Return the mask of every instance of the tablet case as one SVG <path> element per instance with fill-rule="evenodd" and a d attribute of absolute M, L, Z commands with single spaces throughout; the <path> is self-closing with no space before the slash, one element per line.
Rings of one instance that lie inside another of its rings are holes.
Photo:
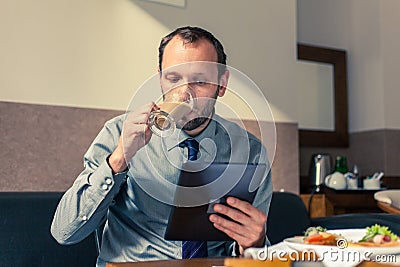
<path fill-rule="evenodd" d="M 201 194 L 194 194 L 184 188 L 178 188 L 175 193 L 175 205 L 171 211 L 164 239 L 169 240 L 193 240 L 216 241 L 228 241 L 232 239 L 224 233 L 215 228 L 209 220 L 210 213 L 215 213 L 212 208 L 215 203 L 226 203 L 227 196 L 232 196 L 252 203 L 260 184 L 266 176 L 267 166 L 264 164 L 213 163 L 207 166 L 201 166 L 207 163 L 188 162 L 183 166 L 179 180 L 178 185 L 186 187 L 199 187 L 213 183 L 207 189 L 202 191 Z M 192 206 L 197 201 L 200 205 Z M 208 199 L 207 203 L 201 200 Z"/>

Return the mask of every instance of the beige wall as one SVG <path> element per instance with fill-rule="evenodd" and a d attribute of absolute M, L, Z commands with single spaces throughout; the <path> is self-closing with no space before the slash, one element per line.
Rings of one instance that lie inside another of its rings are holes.
<path fill-rule="evenodd" d="M 76 0 L 41 0 L 37 1 L 21 0 L 6 0 L 0 2 L 1 55 L 0 68 L 2 78 L 0 99 L 19 102 L 50 104 L 84 107 L 99 107 L 125 110 L 133 91 L 157 69 L 157 41 L 168 29 L 149 14 L 136 5 L 134 1 Z"/>
<path fill-rule="evenodd" d="M 400 81 L 398 77 L 398 67 L 400 63 L 400 57 L 398 51 L 400 44 L 399 24 L 400 18 L 397 13 L 400 8 L 400 2 L 395 0 L 373 0 L 369 1 L 359 0 L 298 0 L 298 41 L 332 47 L 342 48 L 348 50 L 349 108 L 349 128 L 351 132 L 388 128 L 400 128 L 399 106 L 400 94 Z"/>
<path fill-rule="evenodd" d="M 5 0 L 0 2 L 0 28 L 2 44 L 0 48 L 0 100 L 8 101 L 125 110 L 135 91 L 144 81 L 157 71 L 157 47 L 161 37 L 177 26 L 191 24 L 207 28 L 223 41 L 228 54 L 228 63 L 246 74 L 257 83 L 269 100 L 276 121 L 298 122 L 303 105 L 295 99 L 301 93 L 297 88 L 295 49 L 297 31 L 297 41 L 342 48 L 348 50 L 349 76 L 349 120 L 351 132 L 384 128 L 400 128 L 397 101 L 400 97 L 399 82 L 396 71 L 400 58 L 397 50 L 400 41 L 398 25 L 399 19 L 396 13 L 400 4 L 397 0 L 334 0 L 297 0 L 299 22 L 296 24 L 296 0 L 242 1 L 187 0 L 184 8 L 137 0 L 108 1 L 104 0 L 41 0 L 37 1 L 19 0 Z"/>
<path fill-rule="evenodd" d="M 294 82 L 293 78 L 295 69 L 296 7 L 295 0 L 243 1 L 219 0 L 187 0 L 184 8 L 137 0 L 40 0 L 36 1 L 24 0 L 5 0 L 0 2 L 0 30 L 1 34 L 0 61 L 0 100 L 31 103 L 126 110 L 134 91 L 157 70 L 157 48 L 160 38 L 176 27 L 189 24 L 207 28 L 223 41 L 228 55 L 228 63 L 246 74 L 257 83 L 270 102 L 276 121 L 296 121 L 296 102 L 291 98 Z"/>
<path fill-rule="evenodd" d="M 201 26 L 211 31 L 223 42 L 228 56 L 228 64 L 241 71 L 257 84 L 269 101 L 275 119 L 281 123 L 277 125 L 278 141 L 276 155 L 272 157 L 274 172 L 274 187 L 298 193 L 298 146 L 296 118 L 296 101 L 292 97 L 294 87 L 296 39 L 296 0 L 241 1 L 223 0 L 186 0 L 185 8 L 139 0 L 2 0 L 0 4 L 0 119 L 3 123 L 1 141 L 6 148 L 4 156 L 7 160 L 0 177 L 18 177 L 15 184 L 4 179 L 0 190 L 65 190 L 81 169 L 81 159 L 90 142 L 105 120 L 127 108 L 134 93 L 146 80 L 157 73 L 158 47 L 160 38 L 178 26 L 189 25 Z M 265 103 L 259 104 L 260 96 L 251 92 L 245 92 L 244 106 L 233 105 L 241 110 L 243 116 L 247 118 L 249 113 L 248 107 L 264 110 L 268 108 Z M 157 88 L 142 95 L 143 101 L 153 100 L 159 96 Z M 20 162 L 28 162 L 27 167 L 10 176 L 11 171 Z M 237 104 L 240 99 L 230 92 L 225 98 L 227 102 Z M 259 120 L 269 121 L 271 117 L 262 115 Z M 232 84 L 241 83 L 232 78 Z M 267 139 L 277 141 L 269 135 Z M 35 105 L 19 104 L 21 102 Z"/>
<path fill-rule="evenodd" d="M 377 171 L 384 171 L 385 176 L 391 176 L 398 177 L 400 173 L 398 155 L 400 148 L 400 116 L 399 118 L 400 83 L 398 67 L 400 63 L 400 56 L 398 52 L 400 45 L 400 32 L 399 28 L 400 20 L 398 13 L 400 9 L 400 0 L 298 0 L 298 41 L 331 47 L 341 48 L 347 50 L 348 62 L 349 130 L 350 128 L 349 148 L 304 147 L 300 148 L 300 174 L 306 177 L 312 153 L 330 153 L 333 157 L 337 155 L 347 155 L 350 170 L 356 163 L 360 170 L 361 175 L 371 175 Z"/>
<path fill-rule="evenodd" d="M 382 76 L 383 74 L 384 98 L 385 128 L 396 129 L 400 128 L 399 104 L 400 98 L 400 81 L 399 77 L 400 55 L 400 26 L 399 28 L 400 20 L 398 12 L 400 9 L 400 1 L 390 0 L 386 0 L 381 2 L 380 15 L 382 21 L 381 26 L 381 42 L 383 63 L 383 67 Z"/>

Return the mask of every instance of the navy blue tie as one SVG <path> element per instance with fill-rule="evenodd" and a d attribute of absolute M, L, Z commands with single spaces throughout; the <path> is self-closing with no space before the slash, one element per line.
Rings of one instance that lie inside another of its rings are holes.
<path fill-rule="evenodd" d="M 195 139 L 189 138 L 180 143 L 179 146 L 179 147 L 183 148 L 187 147 L 188 151 L 188 160 L 191 161 L 197 160 L 197 155 L 199 151 L 199 144 Z"/>
<path fill-rule="evenodd" d="M 203 258 L 208 256 L 207 245 L 208 244 L 204 241 L 183 241 L 182 244 L 182 259 L 197 258 Z M 197 159 L 197 155 L 199 151 L 199 144 L 195 139 L 189 138 L 180 143 L 179 146 L 183 148 L 187 146 L 188 152 L 188 161 L 192 161 Z M 195 230 L 196 225 L 193 225 L 193 230 Z"/>

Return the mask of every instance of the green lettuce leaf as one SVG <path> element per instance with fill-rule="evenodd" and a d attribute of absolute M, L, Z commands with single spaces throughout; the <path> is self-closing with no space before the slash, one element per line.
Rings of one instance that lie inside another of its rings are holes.
<path fill-rule="evenodd" d="M 392 241 L 396 241 L 398 240 L 398 236 L 392 232 L 391 232 L 387 226 L 383 226 L 376 224 L 369 227 L 366 227 L 366 231 L 367 229 L 365 236 L 358 242 L 363 242 L 367 241 L 371 239 L 375 236 L 379 234 L 386 235 L 390 236 L 390 237 Z"/>

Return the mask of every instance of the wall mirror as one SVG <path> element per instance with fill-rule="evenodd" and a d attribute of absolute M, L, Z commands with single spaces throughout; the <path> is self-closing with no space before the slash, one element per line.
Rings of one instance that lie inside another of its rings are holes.
<path fill-rule="evenodd" d="M 348 147 L 348 117 L 347 94 L 347 78 L 346 51 L 303 44 L 297 44 L 297 56 L 298 60 L 313 63 L 322 63 L 325 67 L 320 68 L 318 81 L 313 83 L 323 88 L 312 89 L 308 96 L 304 95 L 311 104 L 306 106 L 314 106 L 318 109 L 308 113 L 315 117 L 318 122 L 319 119 L 321 126 L 307 127 L 307 122 L 302 122 L 300 117 L 299 128 L 299 144 L 303 147 Z M 332 84 L 322 85 L 321 80 L 329 81 L 329 73 L 333 73 L 330 79 Z M 333 98 L 322 102 L 317 100 L 320 96 Z M 319 112 L 319 110 L 324 110 L 324 112 Z M 307 118 L 307 113 L 303 117 Z M 323 125 L 325 123 L 328 125 Z"/>

